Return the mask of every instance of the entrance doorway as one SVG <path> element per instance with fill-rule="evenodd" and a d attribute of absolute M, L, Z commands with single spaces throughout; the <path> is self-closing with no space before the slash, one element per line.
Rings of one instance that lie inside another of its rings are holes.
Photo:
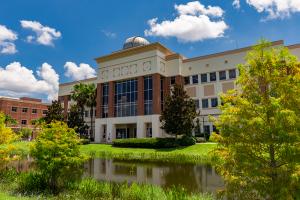
<path fill-rule="evenodd" d="M 136 138 L 136 133 L 137 129 L 136 128 L 136 124 L 119 124 L 121 125 L 116 125 L 116 139 L 121 139 L 132 138 Z"/>

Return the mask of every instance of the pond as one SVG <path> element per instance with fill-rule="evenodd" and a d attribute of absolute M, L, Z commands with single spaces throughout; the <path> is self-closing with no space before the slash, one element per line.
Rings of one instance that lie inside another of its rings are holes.
<path fill-rule="evenodd" d="M 152 163 L 146 162 L 119 161 L 111 159 L 94 158 L 87 161 L 84 165 L 84 172 L 83 176 L 87 177 L 91 177 L 97 180 L 102 181 L 114 182 L 143 183 L 158 185 L 164 188 L 167 188 L 175 186 L 184 188 L 189 192 L 198 192 L 202 193 L 207 192 L 214 193 L 218 190 L 224 188 L 224 183 L 220 175 L 218 175 L 213 167 L 209 165 L 193 164 L 176 164 L 160 162 L 156 162 Z M 21 161 L 14 162 L 14 167 L 19 171 L 30 171 L 32 159 L 29 158 Z"/>
<path fill-rule="evenodd" d="M 140 183 L 145 183 L 157 185 L 166 188 L 174 186 L 179 186 L 183 187 L 190 192 L 210 192 L 215 193 L 215 191 L 224 187 L 224 183 L 221 177 L 216 172 L 214 168 L 208 165 L 190 164 L 174 164 L 158 162 L 152 163 L 122 161 L 118 161 L 110 159 L 106 159 L 94 158 L 84 164 L 85 171 L 84 175 L 92 177 L 100 181 L 125 182 L 131 183 L 135 182 Z"/>

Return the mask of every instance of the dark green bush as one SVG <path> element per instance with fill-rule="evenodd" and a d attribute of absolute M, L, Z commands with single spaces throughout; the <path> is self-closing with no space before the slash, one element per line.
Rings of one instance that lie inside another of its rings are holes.
<path fill-rule="evenodd" d="M 29 172 L 27 173 L 22 173 L 18 178 L 16 191 L 21 194 L 29 195 L 34 194 L 39 194 L 45 192 L 48 188 L 48 186 L 42 174 L 37 172 Z"/>
<path fill-rule="evenodd" d="M 173 138 L 137 138 L 121 139 L 117 139 L 113 140 L 113 146 L 119 147 L 123 147 L 142 148 L 172 148 L 180 146 L 188 146 L 193 145 L 197 142 L 194 138 L 187 136 L 183 136 L 183 137 L 179 139 Z"/>
<path fill-rule="evenodd" d="M 81 139 L 81 144 L 83 145 L 90 144 L 90 139 L 83 138 L 85 139 Z"/>
<path fill-rule="evenodd" d="M 190 146 L 195 144 L 196 143 L 196 139 L 194 137 L 188 136 L 183 136 L 180 140 L 179 138 L 179 142 L 180 146 Z"/>
<path fill-rule="evenodd" d="M 124 147 L 143 148 L 171 148 L 179 146 L 179 145 L 178 141 L 174 138 L 131 138 L 127 139 L 117 139 L 113 140 L 113 146 L 120 147 Z"/>

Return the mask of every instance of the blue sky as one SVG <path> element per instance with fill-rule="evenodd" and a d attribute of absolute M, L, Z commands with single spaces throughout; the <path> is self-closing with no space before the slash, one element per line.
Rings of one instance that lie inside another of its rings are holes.
<path fill-rule="evenodd" d="M 18 0 L 1 0 L 0 5 L 0 53 L 0 91 L 0 95 L 19 96 L 27 95 L 50 100 L 54 98 L 57 92 L 57 81 L 61 83 L 95 75 L 91 68 L 97 69 L 94 58 L 121 49 L 125 39 L 131 36 L 143 36 L 151 42 L 160 42 L 169 48 L 188 57 L 203 55 L 246 46 L 253 44 L 262 37 L 272 40 L 284 39 L 286 44 L 300 43 L 300 0 L 289 0 L 283 5 L 281 0 L 266 0 L 262 1 L 256 0 L 202 0 L 195 2 L 188 1 L 154 0 L 149 1 L 135 0 L 126 1 L 118 0 L 103 1 L 93 0 L 86 1 L 72 0 L 53 0 L 49 1 L 31 0 L 22 1 Z M 192 26 L 187 31 L 184 19 L 204 23 L 207 28 Z M 158 18 L 151 25 L 148 20 Z M 39 31 L 33 28 L 39 26 Z M 14 35 L 8 35 L 10 30 Z M 68 76 L 64 74 L 69 70 Z M 144 30 L 148 30 L 146 36 Z M 68 67 L 64 67 L 68 61 Z"/>

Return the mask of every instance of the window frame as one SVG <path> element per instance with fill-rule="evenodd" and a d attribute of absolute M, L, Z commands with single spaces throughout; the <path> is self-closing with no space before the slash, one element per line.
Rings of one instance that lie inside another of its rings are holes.
<path fill-rule="evenodd" d="M 196 75 L 192 75 L 192 84 L 198 84 L 199 82 L 199 77 L 197 73 Z"/>
<path fill-rule="evenodd" d="M 229 78 L 230 79 L 236 79 L 237 75 L 237 70 L 235 69 L 230 69 L 228 70 Z M 231 71 L 234 71 L 234 77 L 231 77 Z"/>
<path fill-rule="evenodd" d="M 219 74 L 219 79 L 220 81 L 225 80 L 227 80 L 227 75 L 226 70 L 223 70 L 218 72 Z M 221 73 L 224 73 L 225 77 L 221 76 Z"/>
<path fill-rule="evenodd" d="M 207 83 L 208 81 L 208 77 L 207 73 L 203 73 L 199 76 L 202 76 L 200 77 L 201 79 L 201 83 Z M 202 79 L 205 75 L 205 81 L 202 80 L 204 79 Z"/>
<path fill-rule="evenodd" d="M 215 82 L 217 79 L 217 73 L 215 72 L 210 72 L 209 74 L 210 82 Z M 214 80 L 212 80 L 212 76 L 214 73 Z"/>
<path fill-rule="evenodd" d="M 209 99 L 207 98 L 205 98 L 201 100 L 201 107 L 202 109 L 206 109 L 209 108 Z M 204 105 L 204 101 L 207 101 L 207 107 L 202 106 Z"/>

